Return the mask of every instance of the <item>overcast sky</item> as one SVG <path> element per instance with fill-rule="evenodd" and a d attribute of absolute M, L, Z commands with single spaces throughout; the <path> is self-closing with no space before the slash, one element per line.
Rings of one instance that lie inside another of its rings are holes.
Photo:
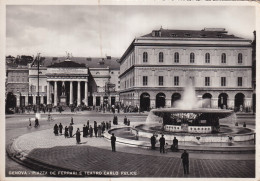
<path fill-rule="evenodd" d="M 200 30 L 206 27 L 212 27 L 224 28 L 231 34 L 245 38 L 253 39 L 253 32 L 255 29 L 255 15 L 253 7 L 232 7 L 220 6 L 218 7 L 208 6 L 199 7 L 191 6 L 103 6 L 23 6 L 7 6 L 6 27 L 6 55 L 35 55 L 38 51 L 43 56 L 65 56 L 66 51 L 71 52 L 74 57 L 82 56 L 87 57 L 98 57 L 108 55 L 115 57 L 121 57 L 134 38 L 149 33 L 154 29 L 158 29 L 162 26 L 165 29 L 189 29 Z"/>

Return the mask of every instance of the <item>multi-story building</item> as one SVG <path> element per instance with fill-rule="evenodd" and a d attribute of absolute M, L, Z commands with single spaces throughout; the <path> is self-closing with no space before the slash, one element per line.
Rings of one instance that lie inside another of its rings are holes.
<path fill-rule="evenodd" d="M 251 40 L 240 38 L 233 35 L 229 35 L 225 29 L 217 28 L 212 29 L 206 28 L 200 31 L 195 30 L 167 30 L 161 28 L 143 36 L 134 39 L 119 61 L 120 63 L 120 99 L 123 104 L 130 105 L 139 105 L 142 111 L 150 108 L 167 107 L 174 107 L 176 101 L 182 98 L 185 87 L 189 84 L 193 84 L 198 99 L 206 99 L 204 107 L 237 109 L 244 108 L 250 109 L 252 104 L 252 51 Z"/>
<path fill-rule="evenodd" d="M 25 105 L 27 100 L 29 87 L 29 80 L 28 75 L 29 77 L 29 71 L 27 66 L 16 66 L 12 64 L 11 66 L 10 64 L 6 66 L 6 93 L 11 93 L 18 98 L 16 100 L 16 105 L 21 106 L 19 105 L 23 106 Z"/>

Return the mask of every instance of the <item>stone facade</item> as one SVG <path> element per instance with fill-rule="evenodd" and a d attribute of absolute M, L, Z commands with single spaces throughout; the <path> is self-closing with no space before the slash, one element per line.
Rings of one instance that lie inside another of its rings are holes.
<path fill-rule="evenodd" d="M 182 97 L 184 92 L 184 88 L 190 83 L 194 86 L 198 99 L 206 99 L 204 107 L 237 109 L 244 108 L 251 109 L 252 101 L 252 52 L 251 41 L 236 37 L 232 35 L 227 35 L 226 31 L 219 29 L 196 31 L 185 33 L 186 30 L 178 30 L 174 37 L 175 30 L 167 30 L 161 29 L 156 31 L 160 32 L 157 37 L 152 33 L 135 39 L 120 59 L 120 80 L 121 84 L 120 97 L 121 103 L 134 106 L 138 105 L 144 110 L 157 107 L 174 107 L 174 102 Z M 198 34 L 203 34 L 203 37 L 198 37 Z"/>

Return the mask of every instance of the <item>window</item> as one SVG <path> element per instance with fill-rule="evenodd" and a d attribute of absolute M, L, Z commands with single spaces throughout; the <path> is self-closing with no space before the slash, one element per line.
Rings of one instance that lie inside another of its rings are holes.
<path fill-rule="evenodd" d="M 241 86 L 242 86 L 242 77 L 238 77 L 238 84 L 236 85 Z"/>
<path fill-rule="evenodd" d="M 163 76 L 159 76 L 159 85 L 162 86 L 163 86 Z"/>
<path fill-rule="evenodd" d="M 190 63 L 194 63 L 195 61 L 195 55 L 192 51 L 192 53 L 190 53 Z"/>
<path fill-rule="evenodd" d="M 148 82 L 148 77 L 147 76 L 143 76 L 143 86 L 146 86 Z"/>
<path fill-rule="evenodd" d="M 160 52 L 159 55 L 159 62 L 163 62 L 163 52 Z"/>
<path fill-rule="evenodd" d="M 174 57 L 174 61 L 175 63 L 179 63 L 179 53 L 177 52 L 175 52 Z"/>
<path fill-rule="evenodd" d="M 242 61 L 242 53 L 239 53 L 238 56 L 238 63 L 240 63 L 241 65 Z"/>
<path fill-rule="evenodd" d="M 221 86 L 226 86 L 226 77 L 221 77 Z"/>
<path fill-rule="evenodd" d="M 210 55 L 211 54 L 207 53 L 205 55 L 205 63 L 210 63 Z"/>
<path fill-rule="evenodd" d="M 148 54 L 149 53 L 145 52 L 143 54 L 143 62 L 147 62 L 148 60 Z"/>
<path fill-rule="evenodd" d="M 226 54 L 224 53 L 222 53 L 221 58 L 221 63 L 226 63 Z"/>
<path fill-rule="evenodd" d="M 174 76 L 174 84 L 175 86 L 179 86 L 179 77 L 178 76 Z"/>
<path fill-rule="evenodd" d="M 210 86 L 210 77 L 205 77 L 205 86 Z"/>

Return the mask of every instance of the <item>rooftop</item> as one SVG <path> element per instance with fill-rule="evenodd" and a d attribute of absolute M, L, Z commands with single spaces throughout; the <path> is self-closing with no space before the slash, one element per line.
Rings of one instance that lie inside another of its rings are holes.
<path fill-rule="evenodd" d="M 242 38 L 236 37 L 237 36 L 227 34 L 227 31 L 223 28 L 205 28 L 201 30 L 180 30 L 164 29 L 162 28 L 158 30 L 154 30 L 150 33 L 143 36 L 142 37 L 168 37 L 175 38 L 230 38 L 235 39 L 233 38 L 240 39 Z"/>

